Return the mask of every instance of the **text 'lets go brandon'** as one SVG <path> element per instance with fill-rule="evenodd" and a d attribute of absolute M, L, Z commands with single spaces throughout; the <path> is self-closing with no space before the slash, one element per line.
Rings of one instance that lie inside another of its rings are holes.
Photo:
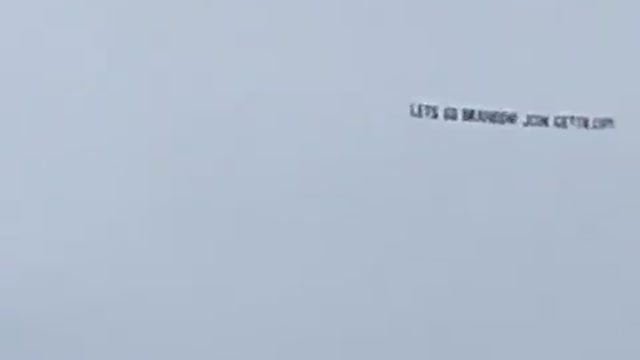
<path fill-rule="evenodd" d="M 560 114 L 555 116 L 540 114 L 528 114 L 521 116 L 515 111 L 474 109 L 474 108 L 443 107 L 436 105 L 415 102 L 410 104 L 410 115 L 415 118 L 435 120 L 441 119 L 445 121 L 458 121 L 474 123 L 483 123 L 495 125 L 501 125 L 514 126 L 519 124 L 523 127 L 532 127 L 565 129 L 576 128 L 574 129 L 594 130 L 611 129 L 615 128 L 615 122 L 613 118 L 609 117 L 590 117 L 579 115 Z"/>

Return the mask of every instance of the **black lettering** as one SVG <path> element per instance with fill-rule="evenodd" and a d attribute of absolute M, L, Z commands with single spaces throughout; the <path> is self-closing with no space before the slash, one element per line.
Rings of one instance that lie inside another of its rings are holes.
<path fill-rule="evenodd" d="M 508 119 L 509 113 L 502 111 L 492 111 L 488 118 L 489 123 L 503 125 L 507 123 Z"/>
<path fill-rule="evenodd" d="M 425 105 L 425 117 L 432 119 L 438 119 L 439 117 L 439 110 L 438 106 L 430 105 Z"/>
<path fill-rule="evenodd" d="M 504 115 L 504 120 L 506 124 L 508 124 L 515 125 L 518 121 L 519 118 L 517 113 L 515 112 L 505 112 Z"/>
<path fill-rule="evenodd" d="M 423 118 L 424 116 L 424 109 L 422 104 L 418 104 L 412 103 L 410 106 L 410 116 L 412 117 L 419 118 Z"/>
<path fill-rule="evenodd" d="M 548 127 L 549 125 L 549 118 L 550 117 L 542 115 L 531 114 L 527 115 L 525 123 L 522 125 L 525 127 Z"/>
<path fill-rule="evenodd" d="M 457 121 L 458 119 L 458 108 L 448 107 L 444 109 L 444 120 Z"/>
<path fill-rule="evenodd" d="M 410 113 L 412 117 L 423 118 L 438 119 L 439 116 L 438 111 L 438 106 L 423 104 L 411 104 Z"/>
<path fill-rule="evenodd" d="M 490 122 L 491 119 L 496 117 L 492 114 L 495 112 L 484 110 L 479 110 L 477 113 L 477 117 L 478 121 L 483 122 Z"/>
<path fill-rule="evenodd" d="M 583 129 L 589 129 L 589 119 L 588 117 L 580 116 L 573 116 L 570 120 L 571 125 L 578 128 Z"/>
<path fill-rule="evenodd" d="M 472 109 L 465 108 L 462 112 L 462 120 L 465 121 L 477 121 L 476 116 L 476 110 Z"/>
<path fill-rule="evenodd" d="M 563 115 L 559 115 L 554 117 L 554 122 L 553 120 L 554 127 L 561 129 L 567 129 L 570 121 L 572 117 L 570 116 Z"/>
<path fill-rule="evenodd" d="M 607 117 L 597 117 L 593 119 L 592 125 L 592 129 L 598 129 L 613 128 L 615 127 L 615 123 L 613 118 Z"/>

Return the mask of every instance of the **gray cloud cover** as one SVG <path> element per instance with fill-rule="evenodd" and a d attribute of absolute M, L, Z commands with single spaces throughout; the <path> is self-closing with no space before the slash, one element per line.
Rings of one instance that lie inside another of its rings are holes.
<path fill-rule="evenodd" d="M 640 298 L 636 211 L 640 207 L 636 104 L 640 50 L 634 1 L 334 1 L 73 1 L 30 1 L 0 4 L 0 40 L 4 46 L 1 75 L 0 182 L 0 357 L 4 359 L 370 359 L 637 359 L 640 354 Z M 407 105 L 416 98 L 466 105 L 553 113 L 563 111 L 616 116 L 616 131 L 572 132 L 435 123 L 410 119 Z"/>

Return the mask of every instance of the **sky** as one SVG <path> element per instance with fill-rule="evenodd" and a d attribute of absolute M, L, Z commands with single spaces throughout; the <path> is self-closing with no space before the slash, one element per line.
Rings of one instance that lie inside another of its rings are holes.
<path fill-rule="evenodd" d="M 635 1 L 521 0 L 450 1 L 384 0 L 266 1 L 131 1 L 27 0 L 0 4 L 0 95 L 0 166 L 0 358 L 18 360 L 129 359 L 328 360 L 437 359 L 441 360 L 636 359 L 640 356 L 640 300 L 636 210 L 640 208 L 638 124 L 634 116 L 640 52 Z M 616 118 L 617 128 L 605 131 L 576 131 L 437 122 L 410 118 L 408 105 L 413 101 L 546 113 L 568 112 Z"/>

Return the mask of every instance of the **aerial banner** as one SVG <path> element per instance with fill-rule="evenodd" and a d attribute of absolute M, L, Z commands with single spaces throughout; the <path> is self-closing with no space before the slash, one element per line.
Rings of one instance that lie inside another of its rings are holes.
<path fill-rule="evenodd" d="M 435 120 L 441 120 L 451 122 L 457 121 L 469 123 L 482 123 L 494 125 L 511 126 L 517 126 L 531 128 L 543 128 L 597 130 L 611 129 L 615 128 L 615 121 L 612 117 L 602 116 L 587 116 L 575 114 L 553 114 L 555 115 L 531 113 L 521 114 L 519 112 L 510 110 L 497 110 L 481 109 L 469 107 L 462 107 L 442 106 L 433 104 L 418 102 L 414 102 L 410 104 L 410 113 L 411 117 L 415 118 Z"/>

